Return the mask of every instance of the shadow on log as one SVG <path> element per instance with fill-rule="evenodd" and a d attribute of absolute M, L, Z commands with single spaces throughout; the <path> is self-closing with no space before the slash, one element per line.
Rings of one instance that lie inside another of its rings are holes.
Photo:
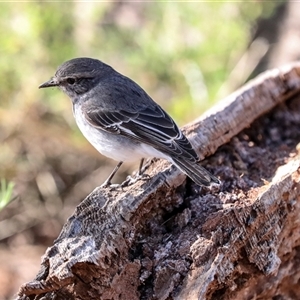
<path fill-rule="evenodd" d="M 209 157 L 201 164 L 222 180 L 221 187 L 198 187 L 173 166 L 161 160 L 152 160 L 145 172 L 151 176 L 123 189 L 97 188 L 85 198 L 65 224 L 60 235 L 42 258 L 41 268 L 35 279 L 20 288 L 18 299 L 120 299 L 124 300 L 155 299 L 295 299 L 300 295 L 300 155 L 299 151 L 300 133 L 300 64 L 295 63 L 283 68 L 266 72 L 220 103 L 195 122 L 186 126 L 184 130 L 202 158 Z"/>

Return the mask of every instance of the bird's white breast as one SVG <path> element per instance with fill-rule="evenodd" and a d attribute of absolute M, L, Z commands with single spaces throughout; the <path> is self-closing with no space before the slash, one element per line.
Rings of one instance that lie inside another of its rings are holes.
<path fill-rule="evenodd" d="M 138 160 L 142 158 L 153 157 L 163 158 L 168 159 L 168 157 L 148 144 L 143 144 L 127 137 L 117 134 L 113 134 L 97 128 L 91 125 L 86 119 L 82 111 L 80 104 L 75 104 L 73 108 L 74 117 L 79 128 L 87 140 L 102 154 L 117 161 L 134 161 Z"/>

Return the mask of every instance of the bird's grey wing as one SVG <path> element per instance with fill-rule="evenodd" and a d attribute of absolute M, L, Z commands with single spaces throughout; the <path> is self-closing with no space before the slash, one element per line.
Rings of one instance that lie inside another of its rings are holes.
<path fill-rule="evenodd" d="M 145 143 L 166 154 L 174 156 L 182 156 L 193 162 L 197 161 L 198 157 L 187 138 L 182 133 L 169 115 L 165 112 L 158 105 L 153 108 L 147 108 L 135 113 L 122 110 L 109 112 L 101 110 L 91 110 L 86 112 L 86 119 L 92 126 L 110 132 L 110 133 L 124 135 L 137 141 Z"/>

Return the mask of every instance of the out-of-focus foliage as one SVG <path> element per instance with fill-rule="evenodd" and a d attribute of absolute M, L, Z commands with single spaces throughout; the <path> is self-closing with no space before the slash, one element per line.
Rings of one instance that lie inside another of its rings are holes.
<path fill-rule="evenodd" d="M 0 177 L 15 183 L 14 194 L 21 196 L 2 210 L 0 217 L 0 238 L 10 246 L 19 243 L 48 243 L 57 236 L 62 223 L 73 210 L 75 205 L 95 187 L 103 182 L 112 167 L 111 162 L 104 159 L 87 143 L 78 130 L 73 119 L 70 102 L 66 95 L 56 89 L 39 90 L 38 86 L 53 75 L 58 65 L 71 58 L 82 56 L 94 57 L 102 60 L 136 81 L 182 125 L 196 117 L 231 90 L 226 84 L 229 76 L 247 49 L 251 40 L 253 28 L 257 19 L 270 16 L 279 2 L 200 2 L 196 3 L 170 2 L 105 2 L 101 3 L 83 2 L 41 2 L 28 2 L 0 3 L 0 70 L 1 74 L 0 95 Z M 24 233 L 22 240 L 17 238 Z"/>
<path fill-rule="evenodd" d="M 189 3 L 172 2 L 160 3 L 137 3 L 123 2 L 92 3 L 86 2 L 34 3 L 1 4 L 0 16 L 1 44 L 0 68 L 3 80 L 0 87 L 1 103 L 10 106 L 14 104 L 18 106 L 51 98 L 51 104 L 47 103 L 48 109 L 55 112 L 68 109 L 63 96 L 55 93 L 42 93 L 36 89 L 37 85 L 48 78 L 63 61 L 78 56 L 92 56 L 103 60 L 140 83 L 156 100 L 169 109 L 179 121 L 185 122 L 197 116 L 215 100 L 220 87 L 248 46 L 253 24 L 257 18 L 270 14 L 278 3 L 266 2 L 253 3 L 224 1 L 225 2 Z"/>

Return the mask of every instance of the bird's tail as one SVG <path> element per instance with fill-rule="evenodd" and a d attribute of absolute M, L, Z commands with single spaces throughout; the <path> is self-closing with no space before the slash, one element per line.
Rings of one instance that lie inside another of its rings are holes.
<path fill-rule="evenodd" d="M 194 162 L 189 161 L 179 157 L 172 157 L 173 163 L 182 171 L 196 183 L 196 184 L 201 185 L 209 186 L 210 184 L 215 183 L 220 184 L 220 183 L 219 179 L 214 176 L 204 168 L 198 164 Z"/>

